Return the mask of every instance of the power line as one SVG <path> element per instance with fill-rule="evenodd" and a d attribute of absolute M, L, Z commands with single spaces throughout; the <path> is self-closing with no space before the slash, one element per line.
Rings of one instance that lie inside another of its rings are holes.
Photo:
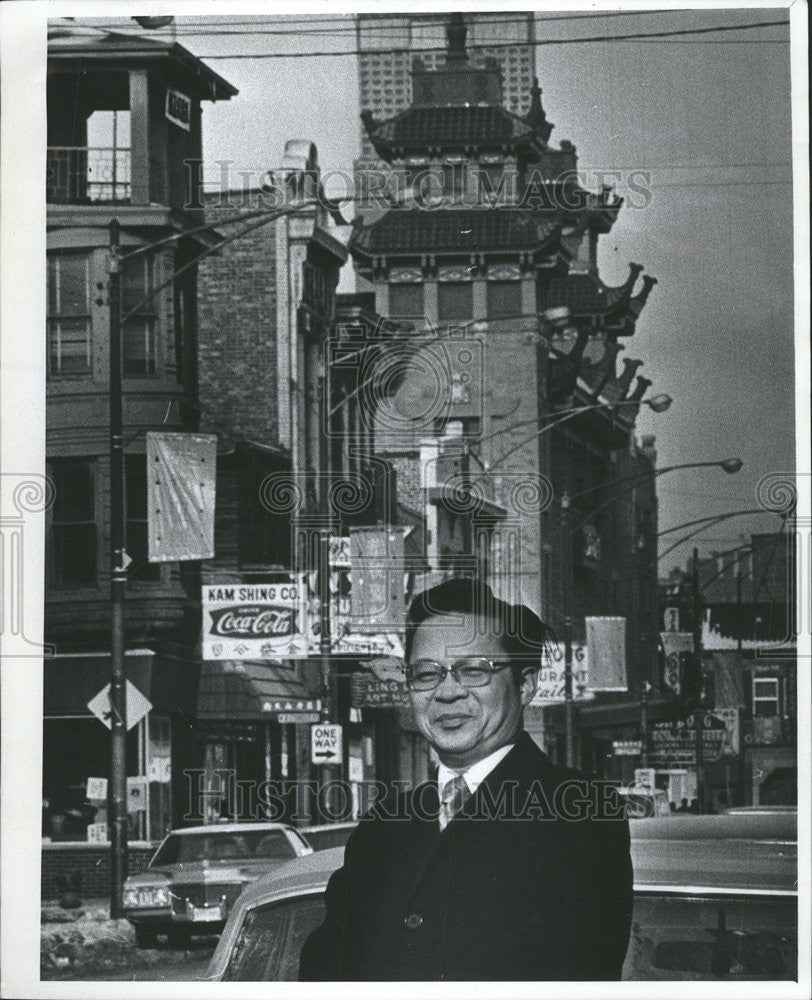
<path fill-rule="evenodd" d="M 537 39 L 520 42 L 497 43 L 488 45 L 469 45 L 470 52 L 479 49 L 514 49 L 518 46 L 541 47 L 608 42 L 625 42 L 652 39 L 678 38 L 682 36 L 758 29 L 777 26 L 789 26 L 789 20 L 753 22 L 747 25 L 727 26 L 718 26 L 703 28 L 666 30 L 658 32 L 640 32 L 618 35 L 587 36 L 582 38 L 554 39 Z M 204 59 L 291 59 L 325 57 L 338 57 L 371 54 L 369 49 L 348 49 L 346 50 L 325 50 L 313 52 L 287 53 L 257 53 L 207 54 L 200 57 Z M 416 54 L 434 51 L 447 51 L 445 46 L 417 49 L 410 47 L 397 47 L 385 50 L 387 55 L 403 53 Z M 768 40 L 769 44 L 788 44 L 788 40 Z"/>
<path fill-rule="evenodd" d="M 283 15 L 260 17 L 253 21 L 222 18 L 214 15 L 199 21 L 176 21 L 173 25 L 157 29 L 146 29 L 130 23 L 130 19 L 115 19 L 107 21 L 95 21 L 93 27 L 152 37 L 169 37 L 212 34 L 278 35 L 296 33 L 336 35 L 355 33 L 360 30 L 375 35 L 376 39 L 399 38 L 391 24 L 382 24 L 378 27 L 368 22 L 362 27 L 356 23 L 348 23 L 349 18 L 355 19 L 356 15 L 331 15 L 324 18 L 288 18 Z M 588 12 L 578 15 L 554 15 L 547 18 L 531 11 L 533 25 L 540 24 L 626 17 L 659 16 L 666 14 L 684 14 L 684 10 L 656 10 L 617 12 Z M 528 17 L 505 17 L 474 14 L 471 23 L 476 27 L 487 25 L 527 25 Z M 410 21 L 410 26 L 444 26 L 448 23 L 446 14 L 421 17 L 417 23 L 411 21 L 411 15 L 395 15 L 393 19 L 400 17 Z M 291 31 L 257 28 L 258 24 L 286 25 Z M 92 19 L 76 18 L 81 23 Z M 237 28 L 244 30 L 222 30 Z M 318 27 L 309 29 L 310 24 Z"/>

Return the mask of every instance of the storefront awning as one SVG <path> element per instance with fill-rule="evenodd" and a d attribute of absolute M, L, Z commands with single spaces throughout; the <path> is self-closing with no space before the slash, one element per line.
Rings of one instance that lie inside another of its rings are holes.
<path fill-rule="evenodd" d="M 312 712 L 321 710 L 321 700 L 317 695 L 314 669 L 304 661 L 294 666 L 280 662 L 221 660 L 202 662 L 197 707 L 198 721 L 215 720 L 231 720 L 256 721 L 272 719 L 280 713 Z"/>
<path fill-rule="evenodd" d="M 576 726 L 580 729 L 590 729 L 600 727 L 630 725 L 639 723 L 641 709 L 639 700 L 624 700 L 611 703 L 600 703 L 576 704 Z M 650 697 L 647 706 L 647 716 L 649 722 L 669 720 L 674 717 L 674 703 L 658 697 Z M 546 710 L 551 712 L 551 718 L 556 720 L 559 715 L 563 721 L 564 711 L 564 702 L 550 706 L 545 706 Z"/>
<path fill-rule="evenodd" d="M 74 653 L 44 659 L 44 714 L 45 718 L 92 717 L 88 704 L 110 681 L 111 669 L 110 653 L 105 651 Z M 125 651 L 125 671 L 127 679 L 151 702 L 154 710 L 165 713 L 176 712 L 191 718 L 194 709 L 197 686 L 197 665 L 194 661 L 178 658 L 146 649 Z"/>

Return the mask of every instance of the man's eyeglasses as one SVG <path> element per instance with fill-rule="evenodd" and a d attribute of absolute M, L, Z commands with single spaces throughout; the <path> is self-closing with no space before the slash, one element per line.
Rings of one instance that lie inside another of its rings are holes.
<path fill-rule="evenodd" d="M 457 660 L 447 668 L 433 660 L 418 660 L 406 667 L 406 683 L 410 690 L 417 691 L 428 691 L 436 689 L 443 681 L 448 674 L 452 675 L 457 683 L 466 688 L 473 688 L 486 686 L 490 683 L 492 674 L 509 666 L 509 663 L 499 663 L 490 659 L 479 657 L 470 657 Z"/>

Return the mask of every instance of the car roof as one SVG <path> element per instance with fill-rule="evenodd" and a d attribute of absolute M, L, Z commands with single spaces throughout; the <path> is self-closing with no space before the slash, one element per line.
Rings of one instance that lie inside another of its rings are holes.
<path fill-rule="evenodd" d="M 671 816 L 630 821 L 631 843 L 636 890 L 652 891 L 657 888 L 673 891 L 688 886 L 719 891 L 726 889 L 759 893 L 772 890 L 794 892 L 797 876 L 797 833 L 793 816 L 786 814 L 769 815 Z M 331 874 L 343 863 L 344 847 L 335 847 L 292 860 L 260 878 L 243 892 L 240 902 L 248 906 L 273 902 L 289 897 L 323 891 Z M 686 839 L 695 842 L 690 850 L 686 849 Z"/>
<path fill-rule="evenodd" d="M 306 826 L 298 828 L 298 832 L 306 835 L 309 833 L 318 833 L 326 831 L 341 830 L 357 827 L 357 821 L 322 824 Z"/>
<path fill-rule="evenodd" d="M 287 824 L 272 822 L 233 822 L 222 824 L 218 823 L 199 826 L 179 828 L 171 830 L 168 836 L 175 835 L 186 835 L 203 833 L 210 834 L 255 831 L 291 830 L 293 828 Z"/>
<path fill-rule="evenodd" d="M 242 893 L 240 902 L 270 901 L 294 895 L 323 889 L 333 871 L 340 867 L 343 861 L 344 847 L 340 846 L 312 853 L 287 862 L 250 885 Z"/>

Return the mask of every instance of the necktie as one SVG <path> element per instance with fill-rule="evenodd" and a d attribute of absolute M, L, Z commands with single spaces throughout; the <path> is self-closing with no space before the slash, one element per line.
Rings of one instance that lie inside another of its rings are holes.
<path fill-rule="evenodd" d="M 440 830 L 442 831 L 459 811 L 470 797 L 470 791 L 463 776 L 457 775 L 446 783 L 442 792 L 439 815 Z"/>

